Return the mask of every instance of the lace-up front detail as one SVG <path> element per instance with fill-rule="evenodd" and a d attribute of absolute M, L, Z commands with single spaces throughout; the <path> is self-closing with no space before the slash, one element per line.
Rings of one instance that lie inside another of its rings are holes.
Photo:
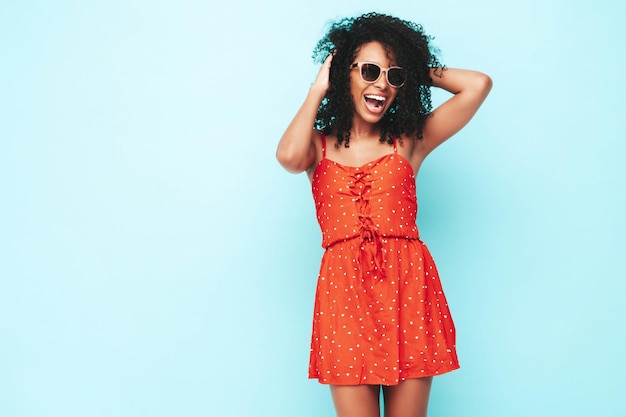
<path fill-rule="evenodd" d="M 357 169 L 347 174 L 348 182 L 348 188 L 355 204 L 355 212 L 357 215 L 357 224 L 359 232 L 361 256 L 361 265 L 363 273 L 376 275 L 379 274 L 381 279 L 384 272 L 382 266 L 384 259 L 380 243 L 380 236 L 371 215 L 371 208 L 370 204 L 372 187 L 371 180 L 371 172 Z"/>

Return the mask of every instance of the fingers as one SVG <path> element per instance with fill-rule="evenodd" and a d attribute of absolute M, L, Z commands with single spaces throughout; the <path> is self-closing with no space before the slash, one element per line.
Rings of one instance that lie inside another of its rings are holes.
<path fill-rule="evenodd" d="M 323 64 L 321 65 L 324 67 L 328 67 L 329 69 L 333 59 L 337 51 L 335 48 L 326 58 Z"/>
<path fill-rule="evenodd" d="M 327 90 L 330 83 L 329 81 L 330 73 L 330 69 L 332 61 L 335 51 L 328 55 L 321 66 L 317 77 L 313 85 L 317 86 L 326 90 Z"/>
<path fill-rule="evenodd" d="M 334 56 L 336 52 L 336 50 L 333 50 L 326 58 L 323 64 L 325 67 L 326 65 L 330 66 L 331 63 Z"/>

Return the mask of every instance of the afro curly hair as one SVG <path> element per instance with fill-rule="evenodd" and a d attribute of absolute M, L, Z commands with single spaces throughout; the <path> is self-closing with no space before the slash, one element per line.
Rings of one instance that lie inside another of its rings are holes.
<path fill-rule="evenodd" d="M 382 44 L 388 54 L 393 55 L 397 65 L 404 68 L 406 72 L 406 82 L 398 91 L 397 97 L 379 123 L 381 132 L 380 142 L 393 143 L 393 138 L 402 135 L 416 139 L 421 139 L 423 126 L 432 109 L 430 68 L 443 68 L 437 57 L 438 51 L 431 43 L 432 37 L 425 34 L 421 25 L 384 14 L 368 13 L 354 18 L 345 18 L 330 23 L 327 33 L 318 42 L 313 52 L 313 58 L 316 63 L 322 63 L 329 54 L 334 53 L 330 71 L 330 86 L 318 109 L 314 127 L 326 134 L 335 133 L 337 138 L 335 145 L 348 147 L 354 112 L 354 105 L 350 93 L 349 78 L 350 68 L 361 46 L 367 43 L 376 41 Z"/>

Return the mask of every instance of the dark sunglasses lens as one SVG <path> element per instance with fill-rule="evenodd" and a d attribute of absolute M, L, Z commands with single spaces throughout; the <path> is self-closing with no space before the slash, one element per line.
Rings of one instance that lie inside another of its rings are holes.
<path fill-rule="evenodd" d="M 380 75 L 381 69 L 378 65 L 369 63 L 364 63 L 361 67 L 361 74 L 363 79 L 367 82 L 373 82 L 378 79 Z"/>
<path fill-rule="evenodd" d="M 397 87 L 403 85 L 405 81 L 405 74 L 403 69 L 397 68 L 392 68 L 388 70 L 388 80 L 391 85 Z"/>

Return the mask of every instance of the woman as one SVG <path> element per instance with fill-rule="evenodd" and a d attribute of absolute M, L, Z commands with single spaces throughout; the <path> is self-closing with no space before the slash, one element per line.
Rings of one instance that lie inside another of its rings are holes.
<path fill-rule="evenodd" d="M 330 385 L 338 417 L 379 417 L 379 392 L 383 389 L 385 415 L 389 417 L 426 416 L 432 377 L 458 368 L 454 327 L 432 257 L 419 237 L 416 223 L 415 176 L 427 155 L 469 122 L 491 89 L 491 79 L 484 74 L 468 70 L 445 68 L 440 65 L 421 26 L 386 15 L 372 13 L 334 23 L 315 49 L 315 57 L 325 59 L 303 104 L 281 138 L 277 151 L 277 159 L 286 170 L 295 173 L 306 171 L 311 182 L 325 250 L 321 265 L 316 294 L 309 377 Z M 454 95 L 432 111 L 430 92 L 433 85 Z"/>

